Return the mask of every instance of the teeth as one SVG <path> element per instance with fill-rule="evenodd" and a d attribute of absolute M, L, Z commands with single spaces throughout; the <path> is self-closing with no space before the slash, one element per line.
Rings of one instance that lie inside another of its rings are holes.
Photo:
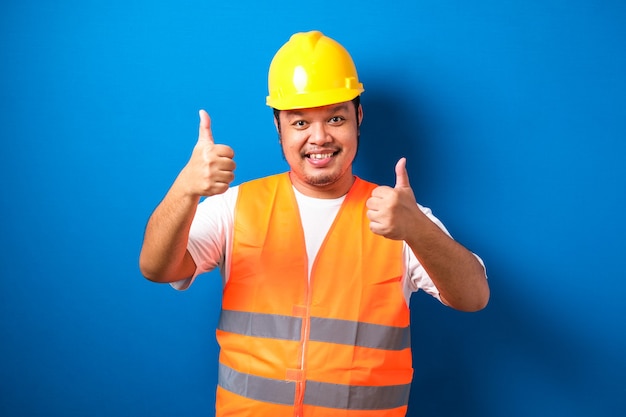
<path fill-rule="evenodd" d="M 323 159 L 332 157 L 333 154 L 331 153 L 327 153 L 329 154 L 311 154 L 310 157 L 312 159 Z"/>

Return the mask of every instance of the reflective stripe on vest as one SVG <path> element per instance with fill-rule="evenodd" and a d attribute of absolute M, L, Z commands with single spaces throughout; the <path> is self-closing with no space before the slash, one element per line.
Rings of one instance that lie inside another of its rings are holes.
<path fill-rule="evenodd" d="M 304 404 L 309 405 L 330 408 L 350 410 L 384 410 L 405 406 L 408 402 L 410 390 L 410 384 L 387 386 L 355 386 L 307 381 Z M 260 377 L 238 372 L 225 365 L 219 364 L 219 384 L 222 388 L 241 396 L 260 401 L 285 405 L 293 405 L 296 386 L 295 382 Z"/>
<path fill-rule="evenodd" d="M 410 347 L 410 328 L 386 326 L 375 324 L 334 319 L 311 317 L 309 340 L 388 350 L 402 350 Z M 223 310 L 219 319 L 218 329 L 232 333 L 250 336 L 296 341 L 300 340 L 302 319 L 297 317 L 268 314 Z"/>

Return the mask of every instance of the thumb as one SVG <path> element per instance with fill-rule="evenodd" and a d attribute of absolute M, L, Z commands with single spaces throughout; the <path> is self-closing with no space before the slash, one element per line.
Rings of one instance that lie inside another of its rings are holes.
<path fill-rule="evenodd" d="M 408 175 L 406 168 L 406 158 L 402 157 L 397 163 L 395 167 L 396 179 L 396 183 L 394 188 L 401 188 L 410 187 Z"/>
<path fill-rule="evenodd" d="M 199 113 L 200 118 L 199 129 L 198 141 L 207 141 L 211 143 L 214 143 L 213 137 L 211 129 L 211 122 L 210 118 L 208 114 L 205 110 L 200 110 Z"/>

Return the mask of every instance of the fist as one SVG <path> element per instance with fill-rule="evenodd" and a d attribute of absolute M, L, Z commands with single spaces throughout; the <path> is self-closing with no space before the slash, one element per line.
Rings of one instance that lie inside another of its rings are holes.
<path fill-rule="evenodd" d="M 406 158 L 401 158 L 397 163 L 395 167 L 396 179 L 396 183 L 394 187 L 384 186 L 379 186 L 373 190 L 371 196 L 366 203 L 367 210 L 367 215 L 370 221 L 370 228 L 372 232 L 390 239 L 399 240 L 405 240 L 409 230 L 408 226 L 412 224 L 419 209 L 412 189 L 409 183 L 408 174 L 406 170 Z"/>
<path fill-rule="evenodd" d="M 199 114 L 200 118 L 198 140 L 193 150 L 191 157 L 179 176 L 179 182 L 186 192 L 195 196 L 209 196 L 224 193 L 234 179 L 234 172 L 236 165 L 233 159 L 234 151 L 229 146 L 215 143 L 211 129 L 211 119 L 206 111 L 200 110 Z"/>

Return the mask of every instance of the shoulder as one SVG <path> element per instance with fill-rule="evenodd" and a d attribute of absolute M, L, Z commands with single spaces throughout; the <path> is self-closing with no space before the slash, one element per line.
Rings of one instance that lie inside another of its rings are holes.
<path fill-rule="evenodd" d="M 222 212 L 224 211 L 232 213 L 237 203 L 239 195 L 243 193 L 249 193 L 250 190 L 255 191 L 262 187 L 285 180 L 289 181 L 287 173 L 282 173 L 250 180 L 231 187 L 224 193 L 207 197 L 199 204 L 198 209 L 199 215 L 203 212 Z"/>
<path fill-rule="evenodd" d="M 229 188 L 226 192 L 208 197 L 205 198 L 198 206 L 197 215 L 202 215 L 206 213 L 217 213 L 225 211 L 232 211 L 236 203 L 239 192 L 240 186 L 238 185 Z"/>

